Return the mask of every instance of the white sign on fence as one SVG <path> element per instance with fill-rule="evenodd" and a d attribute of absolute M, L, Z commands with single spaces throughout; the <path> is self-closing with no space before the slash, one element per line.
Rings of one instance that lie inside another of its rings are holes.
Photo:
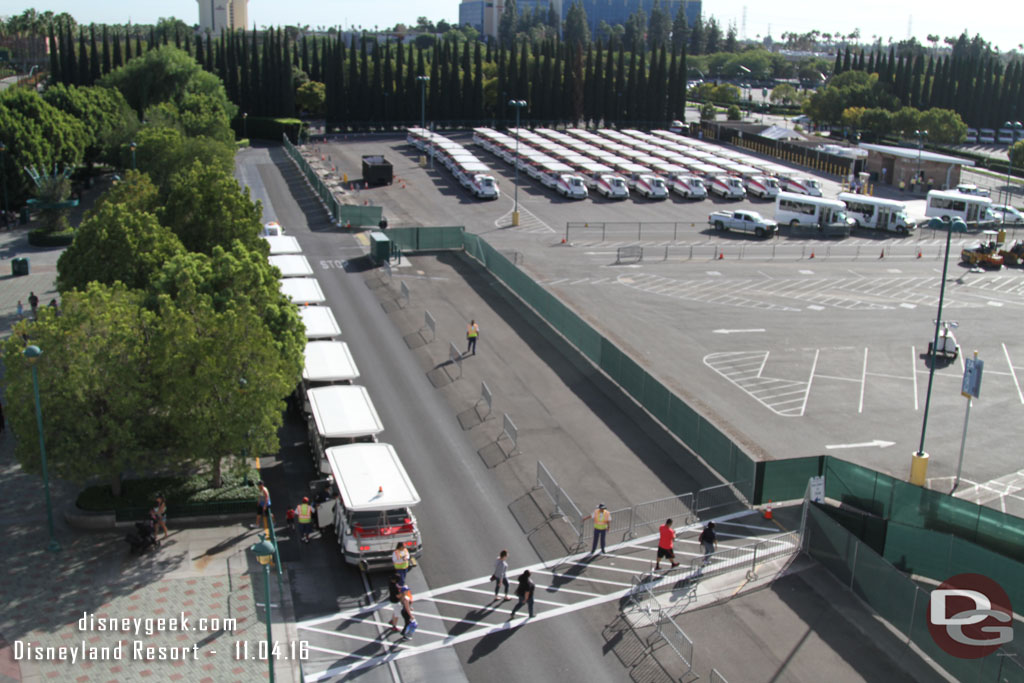
<path fill-rule="evenodd" d="M 825 498 L 825 476 L 816 476 L 809 479 L 809 496 L 811 501 L 819 503 L 823 503 Z"/>

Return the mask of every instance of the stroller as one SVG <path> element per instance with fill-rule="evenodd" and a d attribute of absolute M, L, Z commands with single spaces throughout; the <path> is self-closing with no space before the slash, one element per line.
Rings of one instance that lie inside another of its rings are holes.
<path fill-rule="evenodd" d="M 136 532 L 126 534 L 125 540 L 130 546 L 130 553 L 135 554 L 140 554 L 151 547 L 160 548 L 160 541 L 156 539 L 154 525 L 151 519 L 146 521 L 135 523 Z"/>

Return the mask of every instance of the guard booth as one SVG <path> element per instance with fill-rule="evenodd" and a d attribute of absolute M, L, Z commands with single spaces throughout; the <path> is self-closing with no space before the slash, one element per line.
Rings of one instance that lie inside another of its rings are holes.
<path fill-rule="evenodd" d="M 370 233 L 370 255 L 373 261 L 378 265 L 382 264 L 390 260 L 392 253 L 393 244 L 389 237 L 384 233 L 380 231 L 374 231 Z"/>

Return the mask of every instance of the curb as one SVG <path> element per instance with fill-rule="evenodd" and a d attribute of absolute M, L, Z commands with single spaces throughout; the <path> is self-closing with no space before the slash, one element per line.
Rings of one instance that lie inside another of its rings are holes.
<path fill-rule="evenodd" d="M 122 521 L 118 522 L 113 512 L 95 512 L 77 510 L 64 512 L 64 519 L 72 528 L 84 530 L 109 530 L 126 528 L 131 529 L 137 520 Z M 236 513 L 221 515 L 207 515 L 169 518 L 169 521 L 189 526 L 197 526 L 218 525 L 222 523 L 237 523 L 250 519 L 253 515 L 249 513 Z"/>

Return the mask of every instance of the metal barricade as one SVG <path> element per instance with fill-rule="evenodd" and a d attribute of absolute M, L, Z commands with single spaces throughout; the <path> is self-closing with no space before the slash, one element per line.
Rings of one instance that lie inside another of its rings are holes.
<path fill-rule="evenodd" d="M 481 398 L 478 400 L 477 405 L 481 402 L 485 403 L 487 407 L 487 412 L 481 419 L 488 417 L 492 411 L 493 395 L 486 382 L 482 381 L 481 384 Z"/>
<path fill-rule="evenodd" d="M 462 376 L 462 355 L 454 343 L 455 342 L 449 342 L 449 358 L 450 362 L 458 366 L 460 379 Z"/>
<path fill-rule="evenodd" d="M 429 311 L 424 311 L 424 317 L 425 327 L 429 329 L 432 335 L 431 340 L 432 342 L 436 337 L 436 322 L 433 316 Z"/>
<path fill-rule="evenodd" d="M 538 460 L 537 467 L 537 488 L 543 488 L 555 507 L 555 515 L 562 517 L 582 536 L 582 520 L 583 516 L 579 509 L 564 490 L 559 486 L 542 462 Z"/>
<path fill-rule="evenodd" d="M 748 579 L 753 580 L 757 578 L 756 572 L 758 565 L 776 559 L 789 556 L 800 552 L 802 547 L 801 533 L 797 530 L 773 538 L 758 542 L 754 547 L 751 567 L 747 574 Z"/>
<path fill-rule="evenodd" d="M 503 413 L 503 425 L 502 434 L 498 436 L 498 441 L 500 441 L 502 437 L 506 437 L 512 442 L 512 448 L 509 452 L 509 456 L 517 452 L 518 452 L 518 431 L 515 425 L 511 420 L 507 413 Z"/>
<path fill-rule="evenodd" d="M 656 624 L 656 634 L 663 639 L 686 666 L 686 670 L 683 675 L 687 675 L 693 671 L 693 642 L 672 618 L 667 617 Z"/>
<path fill-rule="evenodd" d="M 617 248 L 617 254 L 616 263 L 622 263 L 626 261 L 639 262 L 643 260 L 643 248 L 639 246 L 626 246 Z"/>
<path fill-rule="evenodd" d="M 697 517 L 694 507 L 694 496 L 691 492 L 675 496 L 639 504 L 632 508 L 632 523 L 629 529 L 629 536 L 633 537 L 646 533 L 655 533 L 664 521 L 669 518 L 673 519 L 674 524 L 681 526 L 689 525 L 696 521 Z"/>
<path fill-rule="evenodd" d="M 695 507 L 692 509 L 698 514 L 715 508 L 737 503 L 741 499 L 734 489 L 735 483 L 712 486 L 702 489 L 697 492 L 694 497 L 694 501 Z"/>
<path fill-rule="evenodd" d="M 709 676 L 709 683 L 728 683 L 727 679 L 719 672 L 713 668 Z"/>
<path fill-rule="evenodd" d="M 400 291 L 402 296 L 405 300 L 406 307 L 408 306 L 410 301 L 410 291 L 405 282 L 403 280 L 400 284 Z M 390 271 L 390 265 L 389 268 Z"/>
<path fill-rule="evenodd" d="M 622 533 L 624 539 L 630 538 L 634 522 L 634 507 L 630 507 L 609 511 L 611 517 L 606 535 L 618 533 Z M 592 536 L 593 530 L 593 517 L 589 516 L 583 520 L 580 529 L 581 539 L 585 539 Z"/>

